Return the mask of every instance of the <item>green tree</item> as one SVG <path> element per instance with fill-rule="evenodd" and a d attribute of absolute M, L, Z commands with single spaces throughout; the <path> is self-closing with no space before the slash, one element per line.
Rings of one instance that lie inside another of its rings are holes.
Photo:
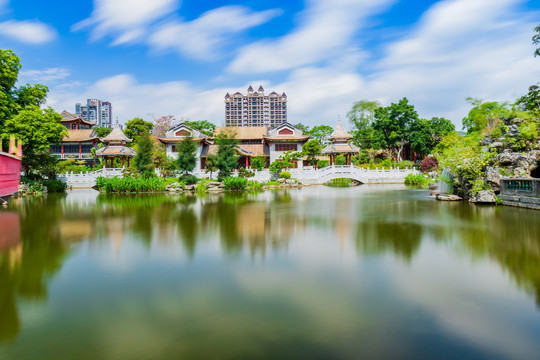
<path fill-rule="evenodd" d="M 307 142 L 306 142 L 302 149 L 302 151 L 303 155 L 307 157 L 307 161 L 308 161 L 310 165 L 315 165 L 317 161 L 316 157 L 321 154 L 321 147 L 320 142 L 314 139 Z"/>
<path fill-rule="evenodd" d="M 182 141 L 178 143 L 177 147 L 178 155 L 176 163 L 177 167 L 182 173 L 182 175 L 186 175 L 195 168 L 196 164 L 196 155 L 197 145 L 191 136 L 186 136 Z"/>
<path fill-rule="evenodd" d="M 258 171 L 260 171 L 265 168 L 266 164 L 266 157 L 262 156 L 256 156 L 251 159 L 251 167 L 257 170 Z"/>
<path fill-rule="evenodd" d="M 540 25 L 537 25 L 534 29 L 534 30 L 536 34 L 533 35 L 532 40 L 534 45 L 540 45 Z M 535 50 L 535 57 L 539 55 L 540 55 L 540 47 Z"/>
<path fill-rule="evenodd" d="M 361 130 L 371 128 L 372 124 L 375 119 L 375 110 L 382 106 L 378 101 L 361 100 L 353 104 L 351 111 L 349 111 L 347 115 L 350 121 L 357 130 Z"/>
<path fill-rule="evenodd" d="M 393 148 L 396 153 L 397 160 L 401 162 L 403 148 L 409 141 L 411 124 L 418 119 L 418 115 L 413 105 L 409 104 L 407 98 L 402 98 L 397 104 L 393 103 L 387 107 L 380 107 L 375 110 L 374 116 L 375 120 L 373 124 L 374 130 L 380 132 L 380 146 L 388 148 Z"/>
<path fill-rule="evenodd" d="M 185 124 L 189 126 L 194 129 L 195 129 L 208 136 L 212 136 L 216 125 L 206 120 L 199 120 L 197 121 L 185 121 Z"/>
<path fill-rule="evenodd" d="M 61 116 L 50 107 L 42 109 L 36 106 L 31 106 L 18 112 L 18 114 L 10 118 L 6 119 L 2 131 L 2 139 L 8 139 L 12 135 L 23 142 L 22 151 L 23 149 L 22 166 L 23 170 L 27 175 L 33 170 L 37 171 L 48 166 L 51 161 L 51 157 L 48 152 L 51 143 L 59 143 L 62 139 L 67 129 L 60 123 Z"/>
<path fill-rule="evenodd" d="M 97 135 L 102 138 L 108 135 L 113 130 L 106 127 L 92 127 L 92 129 L 96 131 Z"/>
<path fill-rule="evenodd" d="M 336 156 L 335 159 L 335 165 L 346 165 L 347 161 L 345 157 L 346 156 L 339 154 L 341 155 Z"/>
<path fill-rule="evenodd" d="M 429 154 L 435 145 L 435 140 L 432 133 L 429 120 L 423 119 L 419 119 L 414 120 L 410 125 L 410 145 L 412 150 L 424 154 Z"/>
<path fill-rule="evenodd" d="M 232 170 L 236 168 L 238 159 L 237 149 L 236 148 L 239 143 L 234 133 L 230 131 L 224 131 L 219 134 L 215 137 L 215 142 L 218 146 L 218 149 L 216 159 L 216 166 L 219 171 L 218 178 L 220 181 L 229 176 L 230 176 Z"/>
<path fill-rule="evenodd" d="M 212 174 L 216 171 L 218 170 L 216 166 L 216 159 L 217 159 L 216 155 L 210 154 L 208 154 L 206 159 L 205 166 L 205 172 L 210 174 L 210 178 L 212 178 Z"/>
<path fill-rule="evenodd" d="M 528 93 L 519 98 L 516 102 L 516 105 L 521 105 L 524 109 L 528 111 L 539 112 L 540 110 L 540 87 L 537 85 L 531 85 L 529 89 Z"/>
<path fill-rule="evenodd" d="M 331 126 L 325 125 L 317 125 L 319 126 L 314 126 L 312 129 L 307 132 L 312 138 L 317 140 L 322 144 L 327 144 L 328 142 L 327 138 L 333 133 L 333 129 Z"/>
<path fill-rule="evenodd" d="M 439 141 L 444 137 L 455 132 L 455 125 L 449 120 L 445 118 L 441 117 L 433 117 L 430 121 L 430 126 L 432 135 L 437 143 Z"/>
<path fill-rule="evenodd" d="M 473 107 L 462 121 L 463 126 L 467 131 L 467 133 L 478 132 L 483 131 L 488 125 L 488 124 L 498 120 L 502 117 L 507 116 L 509 113 L 508 105 L 506 103 L 490 102 L 484 102 L 480 99 L 469 98 L 465 99 L 474 106 Z"/>
<path fill-rule="evenodd" d="M 136 117 L 125 124 L 125 128 L 124 133 L 128 138 L 133 139 L 133 143 L 137 143 L 142 135 L 146 133 L 150 133 L 153 127 L 153 123 L 145 121 L 141 118 Z"/>
<path fill-rule="evenodd" d="M 298 124 L 293 125 L 297 128 L 303 132 L 303 133 L 308 134 L 310 130 L 309 127 L 309 126 L 304 125 L 301 123 L 296 123 Z"/>
<path fill-rule="evenodd" d="M 143 131 L 141 135 L 139 135 L 139 140 L 137 144 L 137 153 L 133 160 L 135 168 L 142 174 L 146 176 L 152 174 L 154 169 L 153 160 L 153 143 L 151 139 L 148 131 Z"/>

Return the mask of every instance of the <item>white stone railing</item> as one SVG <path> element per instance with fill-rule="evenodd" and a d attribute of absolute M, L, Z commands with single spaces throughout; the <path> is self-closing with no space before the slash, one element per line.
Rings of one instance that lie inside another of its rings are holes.
<path fill-rule="evenodd" d="M 354 179 L 363 183 L 403 183 L 406 176 L 411 173 L 417 173 L 418 171 L 414 169 L 410 169 L 384 168 L 372 170 L 357 167 L 353 165 L 333 165 L 318 169 L 311 167 L 307 167 L 300 169 L 288 169 L 292 177 L 306 184 L 319 184 L 339 178 L 349 178 Z M 122 168 L 105 168 L 91 172 L 58 174 L 58 178 L 73 187 L 91 187 L 95 185 L 95 179 L 100 176 L 107 177 L 122 176 Z M 249 179 L 265 183 L 271 179 L 272 175 L 268 168 L 260 171 L 249 169 L 255 172 L 255 176 Z M 210 178 L 210 174 L 203 171 L 195 171 L 190 173 L 200 178 Z M 212 173 L 212 179 L 217 179 L 218 171 Z M 238 171 L 234 170 L 231 175 L 238 176 Z M 161 176 L 160 171 L 156 168 L 156 175 Z M 176 171 L 175 176 L 180 175 Z"/>

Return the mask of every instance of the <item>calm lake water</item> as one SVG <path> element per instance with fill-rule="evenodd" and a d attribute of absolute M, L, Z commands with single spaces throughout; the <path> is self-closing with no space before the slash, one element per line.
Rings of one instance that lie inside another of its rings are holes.
<path fill-rule="evenodd" d="M 433 201 L 427 191 L 395 186 L 362 186 L 345 189 L 316 186 L 284 192 L 196 197 L 158 195 L 110 196 L 88 190 L 72 191 L 66 196 L 19 200 L 0 210 L 0 359 L 60 359 L 335 358 L 540 359 L 540 211 L 503 207 L 486 207 Z"/>

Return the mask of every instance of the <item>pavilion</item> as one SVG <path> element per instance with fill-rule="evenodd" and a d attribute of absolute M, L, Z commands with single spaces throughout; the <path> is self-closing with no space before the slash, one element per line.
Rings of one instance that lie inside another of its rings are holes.
<path fill-rule="evenodd" d="M 100 140 L 107 145 L 106 146 L 97 150 L 96 155 L 103 158 L 105 161 L 105 168 L 114 168 L 114 159 L 119 157 L 122 161 L 122 165 L 124 168 L 126 159 L 127 159 L 127 166 L 130 167 L 130 159 L 136 155 L 136 151 L 133 149 L 126 146 L 126 144 L 132 141 L 122 131 L 117 123 L 115 127 L 110 134 Z M 107 166 L 109 162 L 110 166 Z"/>
<path fill-rule="evenodd" d="M 335 157 L 339 155 L 344 155 L 346 159 L 346 164 L 349 165 L 351 164 L 353 156 L 359 153 L 360 149 L 356 146 L 348 142 L 354 137 L 348 133 L 342 126 L 339 118 L 337 125 L 332 135 L 328 138 L 332 143 L 323 149 L 322 152 L 323 155 L 329 155 L 330 159 L 330 165 L 335 164 Z"/>

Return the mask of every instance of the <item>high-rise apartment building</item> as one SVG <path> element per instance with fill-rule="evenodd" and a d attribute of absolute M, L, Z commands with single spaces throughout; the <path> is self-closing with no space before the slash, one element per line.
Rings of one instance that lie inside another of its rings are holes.
<path fill-rule="evenodd" d="M 75 103 L 75 113 L 80 117 L 85 120 L 96 123 L 97 127 L 103 127 L 112 128 L 112 107 L 111 103 L 106 101 L 102 101 L 98 99 L 87 99 L 86 105 L 82 105 L 81 103 Z"/>
<path fill-rule="evenodd" d="M 237 92 L 233 95 L 225 94 L 225 126 L 260 126 L 273 127 L 281 124 L 287 122 L 287 97 L 285 93 L 279 94 L 272 92 L 268 95 L 264 95 L 264 90 L 262 86 L 259 87 L 258 91 L 254 91 L 250 85 L 247 91 L 247 96 Z"/>

